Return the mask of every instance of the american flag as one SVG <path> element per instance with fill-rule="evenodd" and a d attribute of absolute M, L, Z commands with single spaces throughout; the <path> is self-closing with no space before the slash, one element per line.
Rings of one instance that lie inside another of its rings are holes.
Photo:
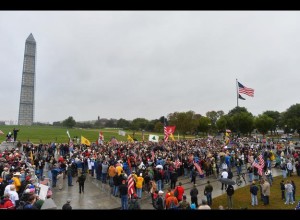
<path fill-rule="evenodd" d="M 258 169 L 258 173 L 261 177 L 263 174 L 263 169 L 265 164 L 263 159 L 262 155 L 259 155 L 258 158 L 259 162 L 258 163 L 255 159 L 254 161 L 252 165 L 252 166 L 257 168 Z"/>
<path fill-rule="evenodd" d="M 254 96 L 254 89 L 250 88 L 248 88 L 244 86 L 240 83 L 238 81 L 239 93 L 242 93 L 252 97 Z"/>
<path fill-rule="evenodd" d="M 198 171 L 201 176 L 204 174 L 201 168 L 198 163 L 195 163 L 194 161 L 194 165 Z"/>
<path fill-rule="evenodd" d="M 259 162 L 262 167 L 263 169 L 265 165 L 265 163 L 262 155 L 261 154 L 257 157 L 259 158 Z"/>
<path fill-rule="evenodd" d="M 180 162 L 179 158 L 177 158 L 174 163 L 175 169 L 178 169 L 182 163 Z"/>
<path fill-rule="evenodd" d="M 128 195 L 130 196 L 135 193 L 134 180 L 133 176 L 131 173 L 128 178 Z"/>

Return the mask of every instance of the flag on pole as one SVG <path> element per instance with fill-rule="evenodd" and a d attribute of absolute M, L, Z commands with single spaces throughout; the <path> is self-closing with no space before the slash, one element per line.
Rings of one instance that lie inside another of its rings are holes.
<path fill-rule="evenodd" d="M 67 129 L 67 134 L 69 138 L 70 139 L 71 139 L 70 135 L 68 130 Z"/>
<path fill-rule="evenodd" d="M 84 145 L 90 146 L 91 144 L 89 140 L 82 136 L 81 137 L 81 144 L 86 144 Z"/>
<path fill-rule="evenodd" d="M 239 97 L 237 98 L 244 100 L 246 99 L 239 94 Z"/>
<path fill-rule="evenodd" d="M 239 82 L 238 81 L 238 85 L 239 93 L 242 93 L 252 97 L 254 96 L 254 89 L 250 88 L 248 88 L 243 85 Z"/>
<path fill-rule="evenodd" d="M 151 135 L 150 133 L 149 137 L 149 141 L 156 142 L 160 141 L 159 140 L 159 136 L 157 135 Z"/>
<path fill-rule="evenodd" d="M 164 126 L 164 141 L 166 142 L 171 134 L 173 134 L 175 130 L 176 126 Z"/>
<path fill-rule="evenodd" d="M 0 129 L 0 135 L 4 135 L 4 134 Z"/>
<path fill-rule="evenodd" d="M 128 194 L 130 198 L 131 196 L 131 195 L 135 193 L 134 180 L 133 176 L 131 173 L 128 178 Z"/>
<path fill-rule="evenodd" d="M 128 134 L 127 140 L 131 142 L 134 142 L 133 138 L 129 135 Z"/>
<path fill-rule="evenodd" d="M 170 134 L 170 139 L 171 137 L 172 141 L 175 141 L 175 139 L 173 135 L 174 134 Z"/>

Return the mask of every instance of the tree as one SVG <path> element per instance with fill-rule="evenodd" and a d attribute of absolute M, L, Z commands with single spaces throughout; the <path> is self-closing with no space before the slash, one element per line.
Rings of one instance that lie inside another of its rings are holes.
<path fill-rule="evenodd" d="M 175 125 L 178 132 L 182 133 L 184 138 L 187 133 L 187 132 L 192 133 L 197 130 L 196 129 L 197 125 L 197 121 L 195 119 L 195 114 L 193 111 L 190 111 L 186 112 L 178 112 L 170 113 L 167 118 L 169 119 L 169 125 Z"/>
<path fill-rule="evenodd" d="M 278 111 L 273 111 L 269 110 L 262 113 L 265 115 L 266 115 L 274 120 L 274 123 L 271 129 L 270 128 L 271 134 L 273 134 L 273 131 L 275 133 L 277 129 L 278 128 L 276 127 L 280 125 L 281 115 Z"/>
<path fill-rule="evenodd" d="M 270 130 L 271 130 L 275 123 L 274 119 L 265 114 L 261 114 L 263 115 L 257 115 L 259 116 L 255 118 L 254 123 L 255 127 L 259 132 L 263 134 L 263 138 L 265 135 Z"/>
<path fill-rule="evenodd" d="M 76 121 L 74 120 L 72 116 L 69 117 L 62 122 L 62 125 L 63 127 L 72 128 L 76 125 Z"/>
<path fill-rule="evenodd" d="M 239 136 L 239 132 L 240 132 L 245 135 L 246 134 L 251 133 L 254 127 L 254 118 L 252 114 L 248 112 L 244 112 L 243 110 L 243 112 L 237 113 L 232 116 L 231 116 L 234 127 L 238 134 Z"/>
<path fill-rule="evenodd" d="M 289 108 L 283 114 L 283 123 L 285 123 L 289 129 L 291 129 L 298 132 L 300 139 L 300 104 L 296 104 L 294 105 L 293 105 Z"/>
<path fill-rule="evenodd" d="M 147 126 L 149 122 L 147 119 L 143 118 L 137 118 L 133 120 L 131 124 L 131 129 L 134 131 L 140 130 L 144 130 Z"/>
<path fill-rule="evenodd" d="M 206 117 L 210 119 L 211 123 L 210 121 L 211 124 L 210 129 L 214 130 L 215 131 L 217 127 L 216 123 L 219 118 L 224 115 L 224 112 L 222 111 L 210 111 L 206 113 Z"/>
<path fill-rule="evenodd" d="M 228 121 L 227 123 L 228 119 L 227 120 L 228 116 L 222 116 L 216 121 L 216 125 L 219 131 L 225 132 L 225 131 L 228 127 L 227 128 Z"/>
<path fill-rule="evenodd" d="M 117 121 L 116 127 L 117 126 L 119 128 L 126 129 L 130 127 L 130 122 L 122 118 L 118 120 Z"/>
<path fill-rule="evenodd" d="M 207 134 L 209 130 L 210 129 L 212 124 L 211 123 L 211 119 L 207 117 L 202 116 L 199 120 L 198 118 L 198 124 L 197 129 L 201 132 L 203 132 Z"/>

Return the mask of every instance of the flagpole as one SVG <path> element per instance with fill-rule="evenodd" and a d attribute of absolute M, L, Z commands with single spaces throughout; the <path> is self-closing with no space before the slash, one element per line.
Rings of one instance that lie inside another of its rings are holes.
<path fill-rule="evenodd" d="M 238 101 L 239 97 L 238 86 L 238 80 L 236 78 L 236 82 L 237 92 L 237 108 L 238 106 Z"/>

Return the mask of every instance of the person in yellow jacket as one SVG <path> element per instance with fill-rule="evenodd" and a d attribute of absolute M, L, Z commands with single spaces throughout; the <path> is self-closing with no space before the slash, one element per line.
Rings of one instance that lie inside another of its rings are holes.
<path fill-rule="evenodd" d="M 15 182 L 14 183 L 16 189 L 16 192 L 19 192 L 21 186 L 21 182 L 20 177 L 21 176 L 20 172 L 17 172 L 13 174 L 13 178 L 11 179 Z"/>
<path fill-rule="evenodd" d="M 117 173 L 115 166 L 113 164 L 111 165 L 110 165 L 108 170 L 109 180 L 109 184 L 112 188 L 113 184 L 113 177 L 118 174 Z"/>
<path fill-rule="evenodd" d="M 141 172 L 138 178 L 137 176 L 136 185 L 136 189 L 138 198 L 141 199 L 142 197 L 142 188 L 144 181 L 144 177 L 143 179 L 142 174 Z"/>

